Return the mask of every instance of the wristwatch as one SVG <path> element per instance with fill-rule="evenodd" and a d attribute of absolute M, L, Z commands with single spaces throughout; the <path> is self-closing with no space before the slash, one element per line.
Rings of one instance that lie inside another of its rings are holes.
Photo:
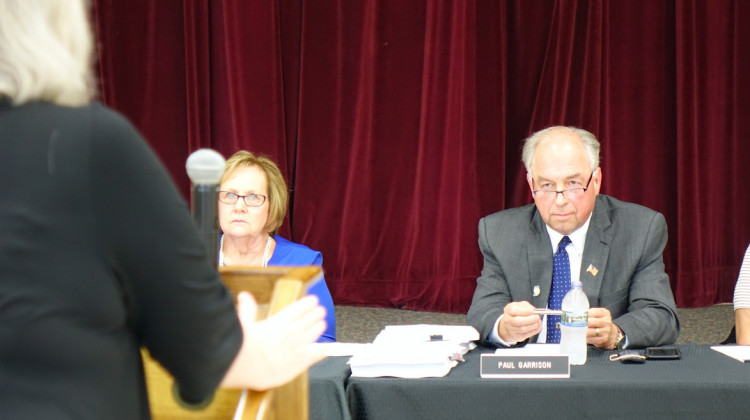
<path fill-rule="evenodd" d="M 624 333 L 617 326 L 618 330 L 618 336 L 615 343 L 615 348 L 618 350 L 623 350 L 626 342 Z"/>

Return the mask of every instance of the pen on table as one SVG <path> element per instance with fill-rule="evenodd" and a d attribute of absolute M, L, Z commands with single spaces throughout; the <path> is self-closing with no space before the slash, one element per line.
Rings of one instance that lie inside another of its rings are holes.
<path fill-rule="evenodd" d="M 535 308 L 533 313 L 540 315 L 562 315 L 562 310 L 556 310 L 544 308 Z"/>

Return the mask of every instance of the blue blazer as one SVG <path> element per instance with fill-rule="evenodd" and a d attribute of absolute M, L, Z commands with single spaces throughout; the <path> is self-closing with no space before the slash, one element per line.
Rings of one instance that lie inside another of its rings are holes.
<path fill-rule="evenodd" d="M 275 235 L 276 246 L 272 255 L 268 262 L 268 266 L 300 266 L 313 265 L 322 266 L 322 254 L 318 251 L 314 251 L 306 246 L 289 241 L 282 237 Z M 318 342 L 336 342 L 334 302 L 323 276 L 319 281 L 310 287 L 307 294 L 317 296 L 321 305 L 326 309 L 326 320 L 327 328 L 318 340 Z"/>

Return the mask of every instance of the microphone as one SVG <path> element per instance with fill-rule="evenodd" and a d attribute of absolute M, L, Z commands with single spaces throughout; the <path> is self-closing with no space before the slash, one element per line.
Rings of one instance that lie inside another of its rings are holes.
<path fill-rule="evenodd" d="M 224 171 L 225 161 L 224 157 L 214 150 L 204 148 L 193 152 L 186 161 L 186 170 L 192 183 L 191 196 L 191 206 L 193 218 L 198 228 L 201 238 L 204 242 L 208 253 L 214 266 L 218 266 L 218 243 L 219 237 L 218 214 L 218 184 Z"/>

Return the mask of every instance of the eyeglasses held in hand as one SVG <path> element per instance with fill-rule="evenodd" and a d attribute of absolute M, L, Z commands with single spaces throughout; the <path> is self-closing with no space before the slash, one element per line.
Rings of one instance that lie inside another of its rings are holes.
<path fill-rule="evenodd" d="M 535 197 L 539 199 L 551 201 L 557 198 L 557 194 L 561 194 L 568 200 L 580 198 L 588 189 L 591 181 L 593 178 L 593 170 L 585 187 L 577 181 L 571 181 L 567 184 L 570 188 L 558 191 L 554 189 L 551 184 L 544 184 L 541 189 L 533 190 L 532 192 Z"/>
<path fill-rule="evenodd" d="M 250 207 L 257 207 L 263 205 L 267 197 L 264 195 L 256 194 L 240 195 L 232 192 L 226 191 L 219 191 L 218 196 L 219 201 L 223 203 L 232 205 L 236 203 L 241 197 L 245 204 Z"/>

